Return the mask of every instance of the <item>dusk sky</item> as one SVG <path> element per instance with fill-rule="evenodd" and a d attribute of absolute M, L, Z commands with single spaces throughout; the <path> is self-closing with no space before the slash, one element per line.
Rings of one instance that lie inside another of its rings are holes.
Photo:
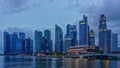
<path fill-rule="evenodd" d="M 55 24 L 57 24 L 62 28 L 64 33 L 65 33 L 66 29 L 65 29 L 67 24 L 78 24 L 78 21 L 82 20 L 82 16 L 85 15 L 89 16 L 88 17 L 88 22 L 90 26 L 91 29 L 95 30 L 96 34 L 96 37 L 98 34 L 98 28 L 99 18 L 100 14 L 105 14 L 107 17 L 107 21 L 108 29 L 112 29 L 113 34 L 114 33 L 118 33 L 120 34 L 120 14 L 120 10 L 119 3 L 120 5 L 120 0 L 0 0 L 0 37 L 0 43 L 2 47 L 3 45 L 3 30 L 7 30 L 7 31 L 11 32 L 15 30 L 16 31 L 22 31 L 26 32 L 28 36 L 33 36 L 33 30 L 37 29 L 38 30 L 49 29 L 54 33 Z M 97 41 L 96 44 L 98 44 Z M 95 39 L 98 40 L 97 38 Z"/>

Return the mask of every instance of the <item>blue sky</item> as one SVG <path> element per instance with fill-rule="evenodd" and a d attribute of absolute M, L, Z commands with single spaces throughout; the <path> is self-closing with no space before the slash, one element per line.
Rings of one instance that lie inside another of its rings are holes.
<path fill-rule="evenodd" d="M 78 21 L 81 20 L 82 20 L 82 15 L 84 15 L 84 14 L 88 16 L 88 22 L 90 26 L 90 28 L 95 30 L 96 34 L 96 38 L 98 34 L 98 25 L 99 21 L 98 21 L 100 13 L 101 14 L 105 13 L 108 19 L 107 20 L 108 28 L 110 29 L 112 28 L 113 33 L 120 33 L 119 28 L 120 30 L 119 24 L 120 26 L 120 9 L 118 6 L 120 2 L 119 0 L 111 0 L 113 1 L 105 0 L 69 0 L 33 0 L 1 0 L 0 5 L 0 26 L 1 32 L 0 30 L 1 37 L 1 43 L 0 43 L 3 48 L 3 31 L 6 30 L 10 32 L 17 31 L 23 31 L 27 34 L 28 38 L 29 36 L 33 38 L 34 30 L 36 29 L 38 30 L 51 29 L 51 30 L 54 36 L 54 25 L 57 24 L 62 27 L 64 34 L 66 30 L 66 28 L 65 30 L 67 24 L 78 24 Z M 98 41 L 97 37 L 96 40 L 97 41 Z"/>

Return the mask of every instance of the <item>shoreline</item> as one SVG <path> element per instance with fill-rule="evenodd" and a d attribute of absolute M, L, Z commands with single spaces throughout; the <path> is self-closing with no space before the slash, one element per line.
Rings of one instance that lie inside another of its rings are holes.
<path fill-rule="evenodd" d="M 32 56 L 37 57 L 41 57 L 54 58 L 62 58 L 66 56 L 53 56 L 55 55 L 51 56 L 53 55 L 43 56 L 31 55 L 20 55 L 22 54 L 18 55 L 8 55 L 0 54 L 0 56 Z"/>

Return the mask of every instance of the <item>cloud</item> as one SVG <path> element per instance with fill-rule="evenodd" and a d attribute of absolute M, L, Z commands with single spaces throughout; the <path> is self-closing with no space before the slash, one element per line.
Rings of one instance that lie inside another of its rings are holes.
<path fill-rule="evenodd" d="M 40 0 L 1 0 L 0 5 L 0 10 L 1 8 L 0 13 L 0 14 L 5 15 L 13 13 L 20 13 L 24 11 L 38 6 L 39 5 L 43 2 L 48 2 L 46 1 L 51 2 L 55 1 L 53 0 L 46 0 L 48 1 Z"/>
<path fill-rule="evenodd" d="M 5 0 L 6 7 L 9 13 L 10 11 L 10 13 L 13 12 L 13 13 L 16 12 L 17 13 L 23 11 L 27 8 L 26 2 L 28 1 L 26 0 Z"/>
<path fill-rule="evenodd" d="M 14 14 L 19 14 L 25 11 L 36 8 L 37 7 L 40 5 L 42 4 L 40 3 L 47 2 L 52 2 L 55 0 L 0 0 L 0 24 L 3 25 L 4 25 L 5 21 L 4 23 L 4 19 L 5 19 L 7 15 Z"/>
<path fill-rule="evenodd" d="M 120 20 L 120 8 L 118 7 L 120 3 L 120 0 L 109 1 L 107 0 L 104 2 L 103 8 L 102 6 L 101 11 L 105 12 L 108 16 L 109 19 L 112 20 L 116 20 L 114 21 L 119 20 Z"/>
<path fill-rule="evenodd" d="M 120 34 L 120 26 L 119 28 L 120 24 L 120 10 L 119 3 L 120 5 L 120 0 L 91 0 L 93 1 L 89 0 L 70 0 L 70 5 L 68 6 L 72 9 L 73 9 L 81 15 L 82 14 L 84 14 L 88 15 L 90 28 L 94 29 L 96 34 L 96 38 L 98 41 L 98 32 L 99 18 L 100 14 L 106 14 L 107 19 L 107 23 L 108 29 L 111 29 L 113 33 L 117 33 Z"/>
<path fill-rule="evenodd" d="M 21 12 L 33 7 L 38 4 L 39 4 L 40 0 L 32 1 L 33 0 L 1 0 L 3 1 L 1 7 L 2 5 L 2 11 L 5 11 L 3 13 L 7 14 L 12 13 L 21 13 Z M 37 3 L 35 2 L 37 1 Z"/>
<path fill-rule="evenodd" d="M 73 1 L 72 6 L 76 7 L 72 9 L 74 9 L 74 10 L 81 14 L 87 14 L 90 19 L 89 20 L 91 21 L 89 21 L 91 25 L 95 25 L 94 26 L 98 27 L 97 24 L 98 26 L 99 19 L 99 15 L 102 14 L 106 14 L 107 18 L 107 23 L 109 28 L 115 28 L 120 29 L 119 25 L 120 25 L 119 21 L 120 23 L 120 10 L 119 3 L 120 5 L 120 0 L 110 0 L 112 1 L 106 0 L 98 0 L 100 1 L 96 0 L 91 1 L 89 0 L 90 1 L 86 0 L 71 0 L 72 3 Z"/>
<path fill-rule="evenodd" d="M 102 14 L 106 14 L 107 18 L 107 21 L 110 22 L 115 22 L 114 24 L 119 24 L 120 26 L 120 24 L 116 22 L 118 21 L 120 21 L 120 7 L 119 9 L 120 0 L 110 0 L 112 1 L 106 0 L 91 0 L 93 1 L 87 0 L 69 0 L 71 1 L 70 4 L 71 2 L 70 7 L 76 11 L 81 14 L 87 14 L 89 17 L 95 19 L 93 21 L 97 18 L 99 18 L 99 15 Z"/>

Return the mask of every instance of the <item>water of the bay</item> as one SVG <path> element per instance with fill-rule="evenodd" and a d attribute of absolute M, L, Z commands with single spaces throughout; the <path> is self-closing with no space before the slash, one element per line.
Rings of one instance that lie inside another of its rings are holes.
<path fill-rule="evenodd" d="M 91 60 L 76 58 L 72 59 L 74 58 L 48 58 L 42 57 L 44 58 L 39 57 L 35 57 L 31 56 L 32 57 L 28 56 L 30 57 L 26 56 L 22 57 L 23 56 L 13 56 L 15 57 L 11 56 L 1 56 L 0 59 L 0 68 L 120 68 L 120 61 L 116 60 Z"/>

